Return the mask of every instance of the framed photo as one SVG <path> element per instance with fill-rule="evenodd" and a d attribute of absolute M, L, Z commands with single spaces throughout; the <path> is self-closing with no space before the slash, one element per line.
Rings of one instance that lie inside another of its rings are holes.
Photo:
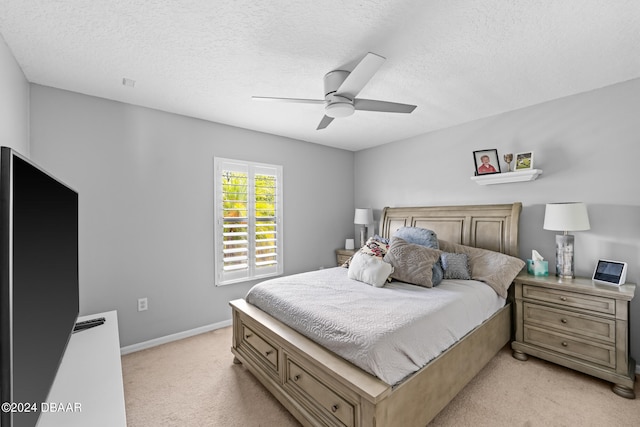
<path fill-rule="evenodd" d="M 515 163 L 514 170 L 516 171 L 533 169 L 533 152 L 530 151 L 528 152 L 517 153 L 515 156 Z"/>
<path fill-rule="evenodd" d="M 497 149 L 488 149 L 484 150 L 474 151 L 473 153 L 475 165 L 475 169 L 476 175 L 480 175 L 500 173 L 501 172 Z"/>

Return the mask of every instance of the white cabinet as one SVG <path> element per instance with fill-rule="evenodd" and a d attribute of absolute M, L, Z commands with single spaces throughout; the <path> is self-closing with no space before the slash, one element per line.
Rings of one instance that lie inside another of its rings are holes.
<path fill-rule="evenodd" d="M 56 377 L 46 402 L 48 411 L 41 413 L 38 427 L 117 427 L 126 426 L 126 419 L 117 314 L 116 310 L 93 315 L 80 317 L 79 321 L 102 317 L 106 319 L 104 324 L 74 333 L 71 337 Z"/>

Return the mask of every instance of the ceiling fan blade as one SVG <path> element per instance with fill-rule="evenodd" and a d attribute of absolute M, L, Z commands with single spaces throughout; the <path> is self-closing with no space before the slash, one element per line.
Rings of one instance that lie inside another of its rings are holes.
<path fill-rule="evenodd" d="M 319 124 L 316 130 L 321 130 L 326 128 L 334 119 L 335 118 L 331 117 L 325 115 Z"/>
<path fill-rule="evenodd" d="M 266 97 L 256 96 L 252 96 L 252 100 L 265 101 L 270 101 L 283 102 L 296 103 L 319 104 L 324 104 L 325 100 L 310 99 L 290 98 Z"/>
<path fill-rule="evenodd" d="M 369 111 L 387 112 L 396 113 L 411 113 L 418 106 L 413 105 L 398 103 L 366 99 L 354 99 L 354 106 L 356 110 Z"/>
<path fill-rule="evenodd" d="M 337 90 L 335 93 L 349 98 L 353 100 L 364 87 L 383 64 L 386 58 L 369 52 L 356 66 L 347 77 Z"/>

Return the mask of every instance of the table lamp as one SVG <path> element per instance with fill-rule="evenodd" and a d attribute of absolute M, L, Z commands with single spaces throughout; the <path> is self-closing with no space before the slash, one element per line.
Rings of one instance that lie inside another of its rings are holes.
<path fill-rule="evenodd" d="M 364 246 L 366 239 L 366 226 L 373 223 L 373 214 L 371 208 L 355 208 L 354 224 L 361 225 L 360 234 L 360 247 Z"/>
<path fill-rule="evenodd" d="M 566 202 L 564 203 L 554 203 L 546 204 L 544 223 L 543 228 L 547 230 L 559 231 L 563 231 L 563 235 L 556 235 L 556 276 L 563 278 L 574 278 L 574 236 L 567 233 L 570 231 L 581 231 L 590 229 L 590 225 L 586 205 L 581 202 Z"/>

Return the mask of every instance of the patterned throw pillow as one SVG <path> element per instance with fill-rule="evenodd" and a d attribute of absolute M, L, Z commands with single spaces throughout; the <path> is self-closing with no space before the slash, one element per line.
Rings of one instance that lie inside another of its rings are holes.
<path fill-rule="evenodd" d="M 361 248 L 360 252 L 376 257 L 383 258 L 387 252 L 389 248 L 389 244 L 377 239 L 374 237 L 368 239 L 364 246 Z"/>
<path fill-rule="evenodd" d="M 453 279 L 470 280 L 471 278 L 467 254 L 462 253 L 460 254 L 446 252 L 441 254 L 441 263 L 444 270 L 444 279 Z"/>
<path fill-rule="evenodd" d="M 376 236 L 373 237 L 369 238 L 365 244 L 358 252 L 363 253 L 367 255 L 383 259 L 389 248 L 389 243 L 384 240 L 387 240 Z M 343 263 L 342 267 L 348 268 L 353 258 L 353 256 Z"/>

